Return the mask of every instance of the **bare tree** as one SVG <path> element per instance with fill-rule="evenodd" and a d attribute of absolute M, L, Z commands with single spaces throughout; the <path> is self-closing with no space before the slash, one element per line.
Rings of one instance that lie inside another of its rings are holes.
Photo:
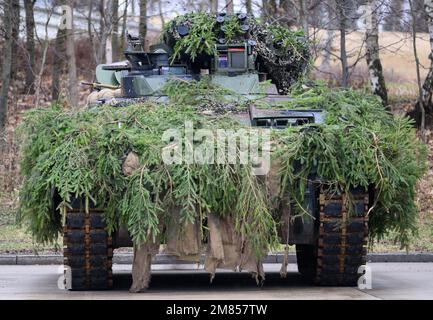
<path fill-rule="evenodd" d="M 246 12 L 249 14 L 253 14 L 252 7 L 252 0 L 246 0 L 245 3 Z"/>
<path fill-rule="evenodd" d="M 106 62 L 106 45 L 109 35 L 109 18 L 107 14 L 106 5 L 106 0 L 100 0 L 98 8 L 100 19 L 99 24 L 98 41 L 99 39 L 97 54 L 96 53 L 97 58 L 96 62 L 97 64 Z"/>
<path fill-rule="evenodd" d="M 430 52 L 429 57 L 430 61 L 430 65 L 428 73 L 420 90 L 420 96 L 415 107 L 414 111 L 409 114 L 417 121 L 417 124 L 422 128 L 433 128 L 433 106 L 432 102 L 433 86 L 433 0 L 424 0 L 425 8 L 425 12 L 427 19 L 427 23 L 429 31 L 430 45 Z M 416 42 L 414 48 L 415 55 L 417 56 L 416 49 Z M 415 42 L 416 38 L 417 37 L 413 37 Z M 417 64 L 419 67 L 419 59 Z"/>
<path fill-rule="evenodd" d="M 4 33 L 5 40 L 3 49 L 1 83 L 2 82 L 0 93 L 0 132 L 5 129 L 7 115 L 8 105 L 8 97 L 9 89 L 11 81 L 12 63 L 15 58 L 13 55 L 13 43 L 14 41 L 12 33 L 12 27 L 13 7 L 19 0 L 6 0 L 3 5 L 4 15 Z"/>
<path fill-rule="evenodd" d="M 321 29 L 330 21 L 326 21 L 327 15 L 327 9 L 326 9 L 329 4 L 325 1 L 319 0 L 311 0 L 306 2 L 306 11 L 307 21 L 311 29 L 311 27 Z"/>
<path fill-rule="evenodd" d="M 348 57 L 346 45 L 346 33 L 347 29 L 348 17 L 346 11 L 346 5 L 345 0 L 335 0 L 337 15 L 339 24 L 340 40 L 340 58 L 342 71 L 341 84 L 342 87 L 347 87 L 349 83 L 349 72 Z"/>
<path fill-rule="evenodd" d="M 357 22 L 359 18 L 358 9 L 359 4 L 364 1 L 358 0 L 345 0 L 341 2 L 344 7 L 345 18 L 346 28 L 350 30 L 356 30 L 357 28 Z"/>
<path fill-rule="evenodd" d="M 118 0 L 112 0 L 111 21 L 112 29 L 111 40 L 112 54 L 112 58 L 113 62 L 118 60 L 120 55 L 119 36 L 119 16 L 118 12 L 119 2 Z"/>
<path fill-rule="evenodd" d="M 424 8 L 424 1 L 422 0 L 410 0 L 409 7 L 410 14 L 412 21 L 411 26 L 414 25 L 417 32 L 421 32 L 425 33 L 428 32 L 427 19 L 426 14 Z"/>
<path fill-rule="evenodd" d="M 68 75 L 67 89 L 68 93 L 68 100 L 69 104 L 73 107 L 78 107 L 78 89 L 77 74 L 77 70 L 75 52 L 74 26 L 73 21 L 73 10 L 71 10 L 71 28 L 66 30 L 66 52 Z"/>
<path fill-rule="evenodd" d="M 383 74 L 383 70 L 379 54 L 379 30 L 378 16 L 380 8 L 378 0 L 367 0 L 367 9 L 368 11 L 366 17 L 366 58 L 369 74 L 371 89 L 372 93 L 380 97 L 384 106 L 388 106 L 388 100 L 387 91 Z"/>
<path fill-rule="evenodd" d="M 144 46 L 145 46 L 146 42 L 147 28 L 147 0 L 140 0 L 139 5 L 140 11 L 139 30 L 139 36 Z"/>
<path fill-rule="evenodd" d="M 92 49 L 94 63 L 98 63 L 98 59 L 97 54 L 95 48 L 93 31 L 92 16 L 94 5 L 94 1 L 92 0 L 90 0 L 88 5 L 87 24 L 87 29 L 89 40 L 90 45 Z"/>
<path fill-rule="evenodd" d="M 306 37 L 308 38 L 309 36 L 309 29 L 307 17 L 307 10 L 306 5 L 307 5 L 305 0 L 298 0 L 298 10 L 299 24 L 302 28 L 304 31 Z"/>
<path fill-rule="evenodd" d="M 162 28 L 165 24 L 165 19 L 163 9 L 163 1 L 161 0 L 157 0 L 158 4 L 158 9 L 161 22 L 161 23 Z"/>
<path fill-rule="evenodd" d="M 131 2 L 131 11 L 133 16 L 135 16 L 136 12 L 135 5 L 136 1 L 134 0 L 130 0 Z"/>
<path fill-rule="evenodd" d="M 227 14 L 233 14 L 234 12 L 234 5 L 233 0 L 226 0 L 226 6 L 225 6 Z"/>
<path fill-rule="evenodd" d="M 59 98 L 61 85 L 61 76 L 64 65 L 65 57 L 65 46 L 66 30 L 59 28 L 57 31 L 54 47 L 53 53 L 52 74 L 52 83 L 51 92 L 52 100 L 56 102 Z"/>
<path fill-rule="evenodd" d="M 326 19 L 327 21 L 325 26 L 326 30 L 326 34 L 323 46 L 322 62 L 320 67 L 322 71 L 329 72 L 330 70 L 330 64 L 332 48 L 333 41 L 335 37 L 336 21 L 334 16 L 335 10 L 335 2 L 331 1 L 325 5 L 325 9 Z"/>
<path fill-rule="evenodd" d="M 217 13 L 218 11 L 219 1 L 217 0 L 210 0 L 210 11 L 213 13 Z"/>
<path fill-rule="evenodd" d="M 385 31 L 403 31 L 402 27 L 403 25 L 402 23 L 404 11 L 404 0 L 389 0 L 388 4 L 387 5 L 386 15 L 385 15 L 383 27 Z"/>
<path fill-rule="evenodd" d="M 417 22 L 417 16 L 415 10 L 413 1 L 409 0 L 409 4 L 412 22 L 412 36 L 413 52 L 415 60 L 416 68 L 417 79 L 418 91 L 418 105 L 420 109 L 420 127 L 421 135 L 424 142 L 425 140 L 425 111 L 424 102 L 422 98 L 422 89 L 420 71 L 420 63 L 417 50 L 416 38 Z"/>
<path fill-rule="evenodd" d="M 48 13 L 47 19 L 45 25 L 45 38 L 43 46 L 42 57 L 41 59 L 39 71 L 35 82 L 35 105 L 36 109 L 39 106 L 42 77 L 44 71 L 46 60 L 49 44 L 50 43 L 48 37 L 48 26 L 50 22 L 52 14 L 52 8 Z M 40 42 L 40 43 L 42 47 L 42 43 Z"/>
<path fill-rule="evenodd" d="M 127 20 L 128 6 L 130 2 L 127 0 L 125 2 L 124 10 L 122 16 L 122 31 L 120 39 L 120 43 L 121 53 L 122 54 L 125 49 L 126 36 Z"/>
<path fill-rule="evenodd" d="M 277 12 L 277 5 L 276 0 L 262 0 L 262 19 L 265 21 L 271 22 L 275 20 Z M 288 0 L 284 0 L 286 1 Z"/>
<path fill-rule="evenodd" d="M 25 0 L 24 3 L 26 18 L 25 17 L 26 31 L 26 47 L 28 58 L 28 66 L 25 71 L 26 75 L 25 79 L 26 87 L 29 93 L 33 94 L 35 90 L 34 88 L 35 76 L 35 45 L 34 32 L 35 28 L 34 11 L 35 0 Z"/>
<path fill-rule="evenodd" d="M 12 55 L 13 57 L 17 57 L 18 53 L 19 28 L 20 22 L 20 9 L 19 0 L 17 1 L 12 1 L 11 9 L 12 31 L 12 40 L 13 38 L 12 47 Z M 17 67 L 17 59 L 15 58 L 12 60 L 11 71 L 11 80 L 14 81 L 16 80 L 17 72 L 18 68 Z"/>
<path fill-rule="evenodd" d="M 106 34 L 104 38 L 104 42 L 101 43 L 101 48 L 106 51 L 105 52 L 105 62 L 108 63 L 112 63 L 113 59 L 112 44 L 113 31 L 112 6 L 112 0 L 106 0 L 105 14 Z"/>
<path fill-rule="evenodd" d="M 92 22 L 93 0 L 89 1 L 87 18 L 88 22 L 87 28 L 95 62 L 97 64 L 108 62 L 110 62 L 120 54 L 119 37 L 118 33 L 119 27 L 118 7 L 116 6 L 117 10 L 114 10 L 113 1 L 116 2 L 116 0 L 97 0 L 97 8 L 99 15 L 99 29 L 96 29 Z M 113 31 L 114 25 L 117 31 Z"/>

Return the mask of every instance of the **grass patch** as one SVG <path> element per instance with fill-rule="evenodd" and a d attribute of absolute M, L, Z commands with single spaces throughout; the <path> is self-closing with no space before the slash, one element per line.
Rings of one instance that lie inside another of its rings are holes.
<path fill-rule="evenodd" d="M 403 248 L 394 242 L 395 234 L 391 234 L 384 239 L 374 244 L 373 248 L 370 248 L 369 252 L 427 252 L 433 252 L 433 219 L 430 219 L 430 221 L 424 221 L 420 223 L 419 235 L 412 238 L 408 249 Z"/>
<path fill-rule="evenodd" d="M 15 224 L 11 224 L 7 225 L 0 225 L 0 253 L 9 254 L 25 253 L 29 254 L 45 252 L 50 252 L 50 253 L 59 251 L 60 248 L 55 245 L 43 245 L 34 243 L 31 235 L 27 232 L 25 227 L 19 226 Z"/>

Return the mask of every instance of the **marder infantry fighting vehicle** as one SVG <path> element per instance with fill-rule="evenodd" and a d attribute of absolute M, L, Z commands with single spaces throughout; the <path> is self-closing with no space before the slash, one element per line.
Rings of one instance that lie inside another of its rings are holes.
<path fill-rule="evenodd" d="M 187 81 L 208 77 L 214 83 L 246 97 L 261 95 L 260 84 L 269 77 L 273 82 L 266 90 L 265 99 L 271 104 L 290 99 L 284 93 L 284 86 L 291 83 L 284 83 L 284 76 L 289 73 L 291 65 L 269 66 L 273 62 L 257 52 L 268 49 L 270 53 L 278 48 L 276 43 L 271 47 L 263 48 L 264 43 L 258 43 L 259 31 L 254 34 L 254 24 L 249 24 L 247 16 L 240 14 L 236 16 L 240 23 L 244 36 L 230 42 L 226 40 L 223 28 L 219 31 L 213 54 L 203 53 L 192 59 L 184 51 L 175 56 L 174 49 L 176 42 L 190 32 L 188 24 L 172 24 L 163 44 L 152 46 L 146 53 L 139 39 L 129 35 L 129 45 L 125 52 L 126 61 L 98 66 L 96 70 L 97 88 L 102 90 L 92 92 L 88 99 L 89 108 L 108 103 L 126 107 L 131 103 L 145 99 L 160 101 L 168 98 L 160 92 L 166 82 L 173 77 Z M 281 242 L 295 245 L 299 272 L 308 280 L 318 285 L 354 286 L 359 278 L 358 268 L 366 262 L 366 247 L 368 223 L 366 214 L 369 207 L 368 190 L 353 189 L 350 195 L 338 194 L 325 196 L 321 191 L 319 178 L 311 171 L 311 178 L 306 186 L 304 208 L 312 216 L 291 217 L 289 225 L 281 225 L 280 236 Z M 70 267 L 71 288 L 75 290 L 96 289 L 109 289 L 112 285 L 112 264 L 113 248 L 133 245 L 126 228 L 120 228 L 109 235 L 105 229 L 100 209 L 90 208 L 90 214 L 85 214 L 81 208 L 83 204 L 78 199 L 67 212 L 64 230 L 65 264 Z M 254 126 L 273 129 L 308 125 L 309 130 L 314 130 L 313 124 L 323 122 L 324 116 L 321 110 L 287 110 L 277 109 L 273 110 L 250 107 L 248 113 L 236 116 Z M 228 17 L 223 15 L 217 15 L 218 25 L 223 26 Z M 345 199 L 349 195 L 355 208 L 348 209 Z M 282 215 L 287 208 L 281 208 Z M 349 211 L 353 212 L 349 218 Z"/>

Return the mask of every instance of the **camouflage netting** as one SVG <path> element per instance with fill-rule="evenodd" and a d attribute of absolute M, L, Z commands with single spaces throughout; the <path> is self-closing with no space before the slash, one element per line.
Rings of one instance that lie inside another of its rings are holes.
<path fill-rule="evenodd" d="M 308 41 L 306 40 L 302 31 L 293 32 L 286 28 L 279 26 L 267 26 L 257 25 L 254 30 L 252 36 L 255 40 L 257 44 L 255 48 L 257 52 L 257 57 L 260 70 L 266 73 L 277 87 L 280 94 L 286 94 L 292 85 L 301 79 L 308 69 L 311 58 Z"/>
<path fill-rule="evenodd" d="M 256 63 L 260 72 L 267 73 L 269 77 L 277 87 L 280 93 L 285 94 L 294 83 L 300 80 L 308 70 L 311 61 L 310 44 L 304 35 L 303 31 L 294 31 L 283 26 L 265 24 L 261 23 L 251 16 L 219 16 L 215 17 L 204 13 L 193 13 L 180 16 L 166 24 L 163 33 L 163 39 L 167 45 L 173 49 L 172 63 L 180 58 L 194 62 L 198 60 L 201 65 L 206 58 L 215 55 L 215 45 L 220 44 L 241 42 L 248 40 L 254 44 L 254 50 L 257 58 Z M 179 34 L 183 32 L 187 35 Z"/>

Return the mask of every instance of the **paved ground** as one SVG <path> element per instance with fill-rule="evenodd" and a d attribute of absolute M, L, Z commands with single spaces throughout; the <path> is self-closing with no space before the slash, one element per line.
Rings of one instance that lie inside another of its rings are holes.
<path fill-rule="evenodd" d="M 242 273 L 222 272 L 217 274 L 213 284 L 209 284 L 208 275 L 201 271 L 180 270 L 186 266 L 177 266 L 178 270 L 172 271 L 163 270 L 172 266 L 159 266 L 153 273 L 151 287 L 148 292 L 140 294 L 131 294 L 127 292 L 131 281 L 131 265 L 114 265 L 114 277 L 115 287 L 113 291 L 95 292 L 71 292 L 57 289 L 57 280 L 62 272 L 60 266 L 0 266 L 0 299 L 165 299 L 247 299 L 251 300 L 282 299 L 433 299 L 433 263 L 371 263 L 373 281 L 373 289 L 362 291 L 356 288 L 341 288 L 313 287 L 303 283 L 294 265 L 289 266 L 289 273 L 286 279 L 280 279 L 278 265 L 264 265 L 267 272 L 267 279 L 265 285 L 259 289 L 248 274 Z"/>

